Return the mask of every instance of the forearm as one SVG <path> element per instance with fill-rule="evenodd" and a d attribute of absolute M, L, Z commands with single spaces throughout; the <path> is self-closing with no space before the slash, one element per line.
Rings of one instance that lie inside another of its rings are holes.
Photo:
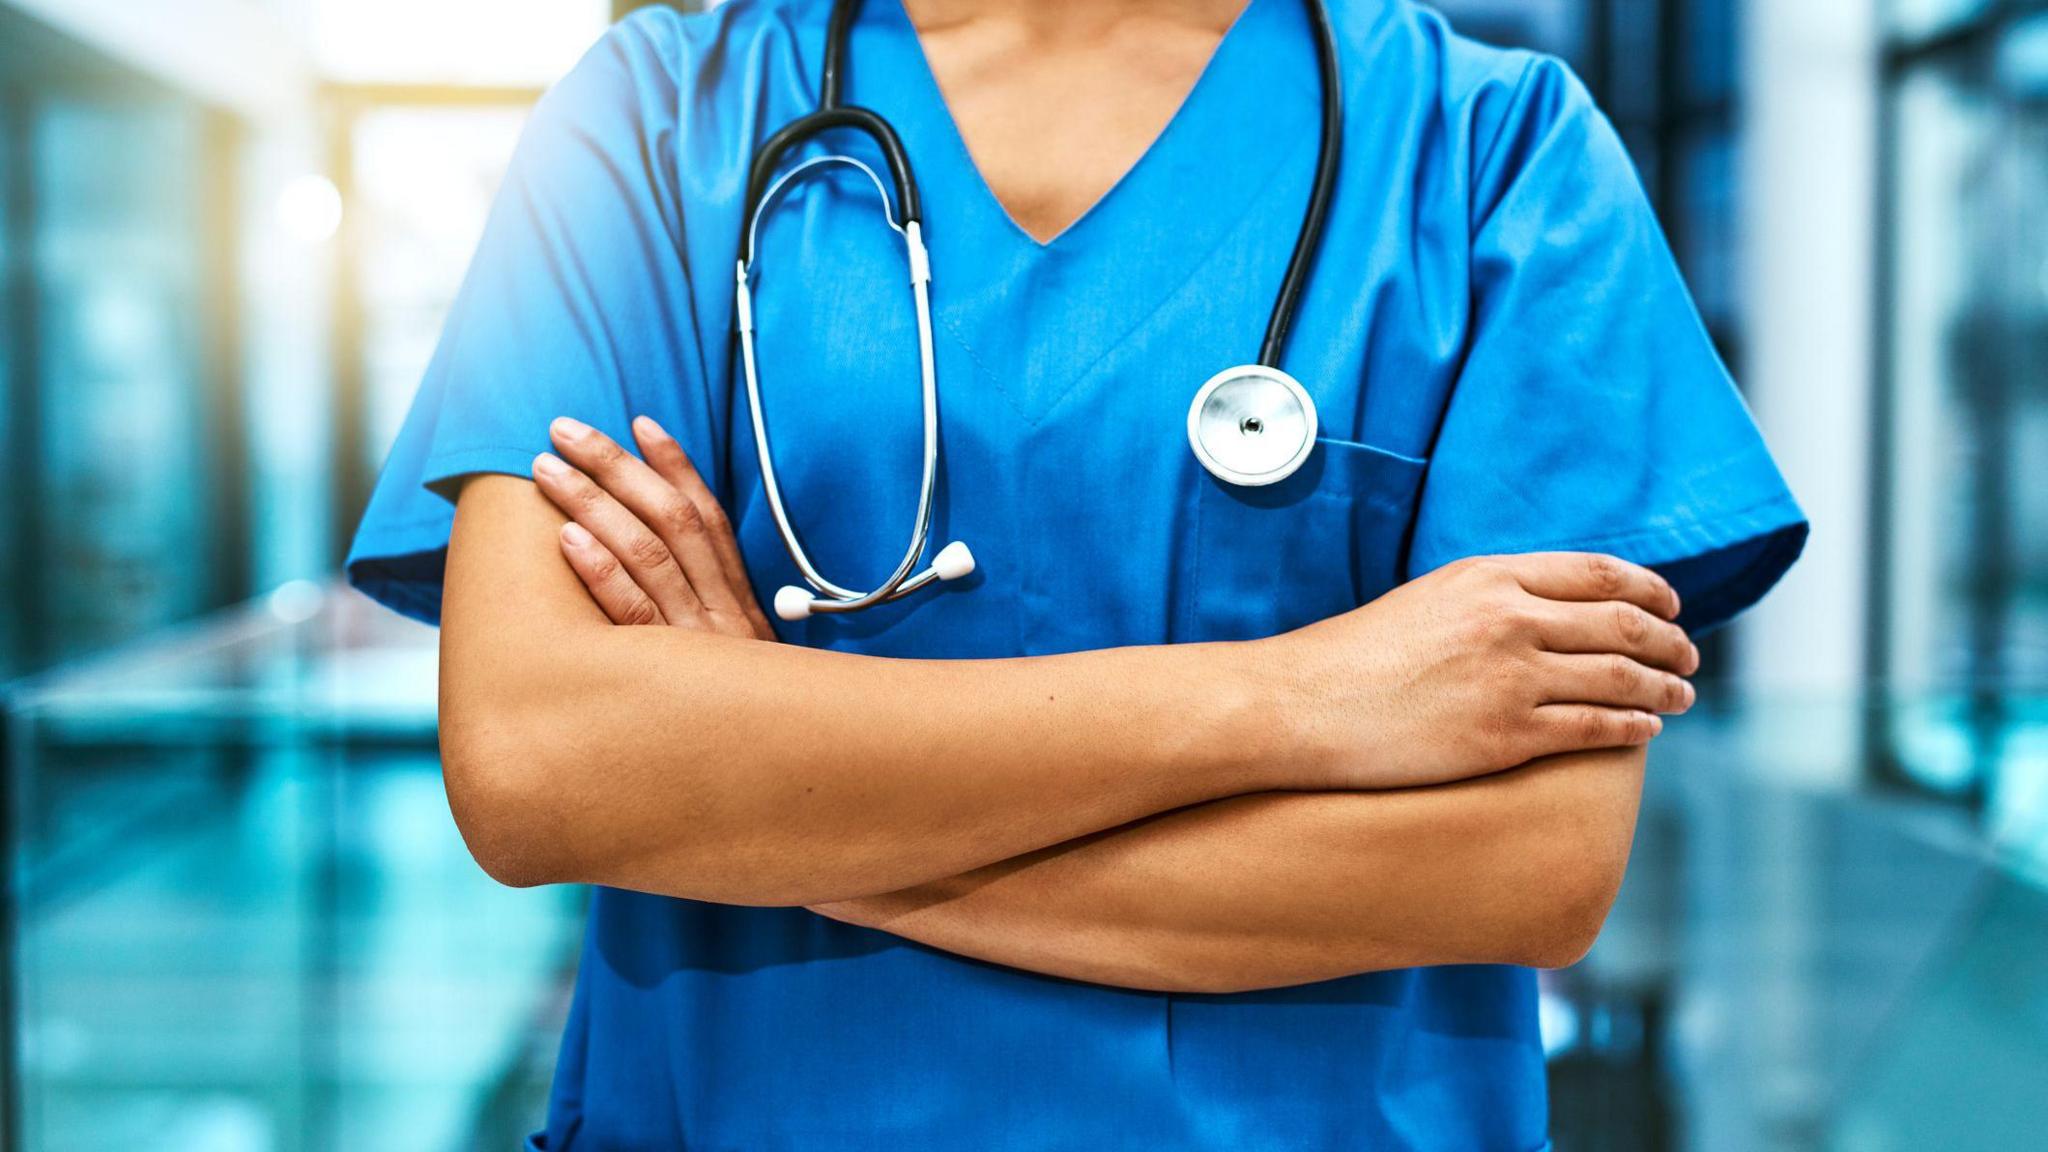
<path fill-rule="evenodd" d="M 507 883 L 583 881 L 729 903 L 816 904 L 909 889 L 1186 806 L 1259 791 L 1404 788 L 1500 771 L 1552 752 L 1646 742 L 1657 730 L 1656 710 L 1684 710 L 1696 653 L 1671 621 L 1679 605 L 1661 577 L 1609 557 L 1559 553 L 1448 564 L 1360 608 L 1283 635 L 1244 644 L 1136 647 L 1044 658 L 968 661 L 884 659 L 774 644 L 755 603 L 723 511 L 673 438 L 636 423 L 646 462 L 586 425 L 559 419 L 550 433 L 577 468 L 549 455 L 535 461 L 538 483 L 486 475 L 462 488 L 444 575 L 441 726 L 450 805 L 475 856 Z"/>
<path fill-rule="evenodd" d="M 730 903 L 799 904 L 904 889 L 1203 800 L 1285 785 L 1235 661 L 1217 647 L 1139 648 L 1033 659 L 947 662 L 879 659 L 667 629 L 613 627 L 560 561 L 506 563 L 503 540 L 550 540 L 561 517 L 522 482 L 486 477 L 464 490 L 449 559 L 444 617 L 442 727 L 450 800 L 478 858 L 511 882 L 585 881 Z"/>
<path fill-rule="evenodd" d="M 1222 992 L 1302 984 L 1369 971 L 1452 963 L 1513 963 L 1555 967 L 1573 962 L 1588 948 L 1614 897 L 1627 860 L 1641 786 L 1641 748 L 1554 757 L 1509 773 L 1439 787 L 1399 791 L 1244 796 L 1177 812 L 908 891 L 816 909 L 829 916 L 882 929 L 950 952 L 1057 976 L 1127 987 L 1175 991 Z"/>

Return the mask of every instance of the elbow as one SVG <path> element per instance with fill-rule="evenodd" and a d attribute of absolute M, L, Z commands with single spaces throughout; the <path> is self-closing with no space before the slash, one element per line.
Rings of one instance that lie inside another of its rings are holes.
<path fill-rule="evenodd" d="M 1617 898 L 1626 870 L 1630 846 L 1625 834 L 1617 845 L 1611 835 L 1581 840 L 1564 847 L 1567 858 L 1557 860 L 1535 881 L 1543 886 L 1539 898 L 1526 904 L 1535 915 L 1520 926 L 1513 961 L 1524 966 L 1552 970 L 1572 967 L 1584 959 L 1597 941 Z"/>
<path fill-rule="evenodd" d="M 1601 869 L 1585 868 L 1586 875 L 1563 881 L 1542 905 L 1545 914 L 1517 944 L 1514 962 L 1528 967 L 1553 970 L 1574 967 L 1590 953 L 1603 928 L 1620 887 L 1619 869 L 1610 877 Z"/>
<path fill-rule="evenodd" d="M 549 783 L 560 779 L 534 750 L 542 746 L 519 717 L 449 707 L 444 694 L 441 749 L 444 784 L 454 821 L 471 855 L 488 876 L 507 887 L 524 888 L 572 881 L 575 873 L 560 830 L 561 800 Z"/>
<path fill-rule="evenodd" d="M 1639 806 L 1645 754 L 1637 749 L 1592 756 L 1568 758 L 1544 767 L 1557 787 L 1554 803 L 1526 826 L 1529 836 L 1522 845 L 1523 868 L 1518 885 L 1520 914 L 1516 916 L 1510 962 L 1530 967 L 1555 970 L 1579 964 L 1592 949 L 1618 897 L 1630 860 Z"/>
<path fill-rule="evenodd" d="M 548 702 L 510 691 L 497 697 L 443 691 L 440 736 L 443 780 L 452 816 L 473 859 L 495 882 L 518 889 L 557 884 L 601 884 L 730 904 L 796 907 L 846 895 L 842 890 L 824 891 L 801 859 L 781 861 L 778 867 L 755 861 L 730 840 L 710 835 L 685 836 L 664 821 L 659 834 L 599 790 L 588 766 L 604 756 L 570 734 L 583 727 Z"/>

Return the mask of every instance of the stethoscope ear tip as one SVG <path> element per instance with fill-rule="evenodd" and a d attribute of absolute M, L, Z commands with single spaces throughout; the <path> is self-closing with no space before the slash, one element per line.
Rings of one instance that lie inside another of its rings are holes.
<path fill-rule="evenodd" d="M 950 581 L 967 576 L 975 570 L 976 562 L 972 553 L 964 542 L 956 540 L 943 547 L 933 559 L 932 568 L 941 581 Z"/>
<path fill-rule="evenodd" d="M 934 577 L 941 581 L 957 580 L 973 573 L 977 567 L 975 558 L 965 542 L 955 540 L 939 550 L 926 572 L 909 581 L 899 581 L 890 587 L 903 589 L 892 593 L 878 593 L 845 602 L 856 607 L 866 607 L 864 601 L 892 600 L 930 583 Z M 821 601 L 814 589 L 796 585 L 785 585 L 777 590 L 773 600 L 774 613 L 783 621 L 796 622 L 804 620 L 817 613 L 822 604 L 828 612 L 852 610 L 840 607 L 837 601 Z"/>
<path fill-rule="evenodd" d="M 791 585 L 779 588 L 773 600 L 774 611 L 781 620 L 788 622 L 797 622 L 808 618 L 813 612 L 814 594 L 807 588 Z"/>

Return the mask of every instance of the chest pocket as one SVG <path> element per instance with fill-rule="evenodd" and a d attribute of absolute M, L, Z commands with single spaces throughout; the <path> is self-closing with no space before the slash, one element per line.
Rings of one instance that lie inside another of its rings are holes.
<path fill-rule="evenodd" d="M 1372 600 L 1394 587 L 1401 575 L 1426 462 L 1353 441 L 1321 440 L 1307 463 L 1287 481 L 1261 488 L 1238 488 L 1197 470 L 1188 556 L 1183 558 L 1184 594 L 1177 608 L 1176 634 L 1187 641 L 1247 640 L 1272 636 L 1348 611 Z"/>

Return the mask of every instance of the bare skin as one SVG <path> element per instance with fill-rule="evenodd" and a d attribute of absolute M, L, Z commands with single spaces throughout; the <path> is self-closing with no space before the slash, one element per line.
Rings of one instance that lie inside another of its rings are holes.
<path fill-rule="evenodd" d="M 1590 948 L 1617 891 L 1630 852 L 1644 752 L 1628 748 L 1549 758 L 1516 771 L 1434 788 L 1388 792 L 1252 796 L 1200 806 L 902 893 L 815 908 L 821 913 L 968 956 L 1067 978 L 1159 991 L 1222 993 L 1296 985 L 1372 971 L 1452 963 L 1504 963 L 1553 968 L 1574 964 Z"/>
<path fill-rule="evenodd" d="M 442 732 L 450 805 L 480 862 L 507 883 L 587 882 L 732 903 L 799 905 L 956 952 L 1049 973 L 1141 988 L 1219 991 L 1287 985 L 1384 968 L 1451 962 L 1569 963 L 1592 942 L 1625 868 L 1646 745 L 1666 714 L 1690 707 L 1698 653 L 1673 624 L 1678 600 L 1656 574 L 1603 556 L 1498 557 L 1453 565 L 1335 619 L 1270 640 L 971 662 L 888 661 L 774 644 L 719 507 L 673 441 L 643 421 L 634 431 L 646 463 L 572 422 L 559 422 L 534 482 L 484 475 L 462 487 L 444 589 Z M 1053 237 L 1107 190 L 1170 118 L 1243 1 L 910 0 L 909 8 L 957 122 L 993 193 L 1032 236 Z"/>

